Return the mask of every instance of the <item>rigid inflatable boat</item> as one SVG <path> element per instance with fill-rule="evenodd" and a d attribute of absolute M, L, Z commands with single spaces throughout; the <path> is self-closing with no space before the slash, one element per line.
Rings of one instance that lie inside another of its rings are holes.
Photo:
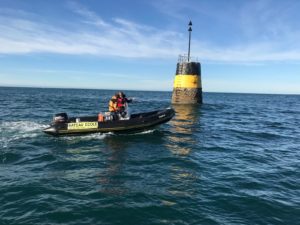
<path fill-rule="evenodd" d="M 171 108 L 149 112 L 134 114 L 131 115 L 130 118 L 123 118 L 120 116 L 113 115 L 105 116 L 97 116 L 75 117 L 68 118 L 67 113 L 61 113 L 56 115 L 52 124 L 48 127 L 43 130 L 45 133 L 56 136 L 61 135 L 74 135 L 79 134 L 98 133 L 96 132 L 103 133 L 111 132 L 116 133 L 132 133 L 147 130 L 163 123 L 165 123 L 172 119 L 176 112 Z"/>

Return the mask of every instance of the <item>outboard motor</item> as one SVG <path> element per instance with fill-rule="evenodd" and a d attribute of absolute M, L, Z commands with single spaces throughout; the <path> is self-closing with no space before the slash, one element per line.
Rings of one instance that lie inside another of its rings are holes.
<path fill-rule="evenodd" d="M 67 113 L 57 113 L 59 114 L 55 114 L 55 116 L 53 118 L 53 122 L 54 124 L 61 123 L 66 123 L 68 121 L 68 117 Z"/>

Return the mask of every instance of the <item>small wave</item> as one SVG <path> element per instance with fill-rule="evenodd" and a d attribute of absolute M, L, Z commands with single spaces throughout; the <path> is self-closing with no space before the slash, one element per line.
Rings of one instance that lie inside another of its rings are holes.
<path fill-rule="evenodd" d="M 155 132 L 155 129 L 151 130 L 149 130 L 135 133 L 131 133 L 125 134 L 127 133 L 117 134 L 112 132 L 106 133 L 95 133 L 86 135 L 70 136 L 62 136 L 61 139 L 71 141 L 91 140 L 101 140 L 107 137 L 112 136 L 125 136 L 140 135 L 149 134 Z"/>
<path fill-rule="evenodd" d="M 112 133 L 95 133 L 86 135 L 70 136 L 62 136 L 61 139 L 70 141 L 89 140 L 101 140 L 108 136 L 108 135 L 112 135 Z"/>
<path fill-rule="evenodd" d="M 40 130 L 47 127 L 48 126 L 44 124 L 40 124 L 36 122 L 30 121 L 9 121 L 7 122 L 2 122 L 0 126 L 0 131 L 3 132 L 11 132 L 15 131 L 24 133 L 31 132 L 38 130 Z"/>
<path fill-rule="evenodd" d="M 300 113 L 299 111 L 293 110 L 283 110 L 281 111 L 280 112 L 280 113 L 287 114 L 295 114 L 296 115 Z"/>
<path fill-rule="evenodd" d="M 285 138 L 289 137 L 281 133 L 277 133 L 268 131 L 245 131 L 233 129 L 229 129 L 232 131 L 238 134 L 238 138 L 239 137 L 243 139 L 252 140 L 252 138 L 259 138 L 267 140 L 274 140 L 278 138 Z"/>
<path fill-rule="evenodd" d="M 126 136 L 130 136 L 134 135 L 132 136 L 138 135 L 142 135 L 154 133 L 156 130 L 154 129 L 150 130 L 147 130 L 139 132 L 131 133 L 125 133 L 119 134 L 115 134 L 113 135 Z"/>
<path fill-rule="evenodd" d="M 14 162 L 20 159 L 22 157 L 19 154 L 10 152 L 4 152 L 0 151 L 1 155 L 0 153 L 0 163 L 9 163 Z"/>
<path fill-rule="evenodd" d="M 6 121 L 8 122 L 4 122 L 0 123 L 0 133 L 2 134 L 0 140 L 0 147 L 3 148 L 7 148 L 11 142 L 13 142 L 22 139 L 29 138 L 33 138 L 38 136 L 43 128 L 47 127 L 47 125 L 31 121 Z"/>

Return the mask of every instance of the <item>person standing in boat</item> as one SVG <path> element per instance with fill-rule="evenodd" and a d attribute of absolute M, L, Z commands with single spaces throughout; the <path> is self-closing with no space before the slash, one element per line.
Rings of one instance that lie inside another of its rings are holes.
<path fill-rule="evenodd" d="M 126 98 L 126 96 L 123 92 L 119 92 L 118 95 L 117 103 L 118 113 L 120 119 L 130 119 L 131 113 L 130 111 L 127 103 L 131 103 L 132 101 L 132 99 L 130 99 Z"/>
<path fill-rule="evenodd" d="M 126 108 L 126 104 L 129 103 L 133 102 L 132 101 L 132 99 L 130 99 L 126 98 L 126 96 L 123 92 L 119 92 L 118 94 L 117 101 L 117 106 L 118 110 L 120 113 L 124 112 Z"/>
<path fill-rule="evenodd" d="M 130 118 L 130 111 L 128 108 L 127 103 L 133 102 L 132 101 L 132 99 L 128 99 L 124 93 L 120 91 L 113 96 L 112 97 L 109 102 L 109 111 L 113 117 L 114 119 L 114 120 L 119 118 L 128 119 Z"/>

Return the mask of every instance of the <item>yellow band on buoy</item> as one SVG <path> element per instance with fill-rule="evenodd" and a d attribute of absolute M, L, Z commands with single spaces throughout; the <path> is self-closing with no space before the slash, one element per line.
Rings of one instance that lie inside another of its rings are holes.
<path fill-rule="evenodd" d="M 173 88 L 201 88 L 201 81 L 200 76 L 196 75 L 176 75 L 175 77 L 174 84 Z"/>

